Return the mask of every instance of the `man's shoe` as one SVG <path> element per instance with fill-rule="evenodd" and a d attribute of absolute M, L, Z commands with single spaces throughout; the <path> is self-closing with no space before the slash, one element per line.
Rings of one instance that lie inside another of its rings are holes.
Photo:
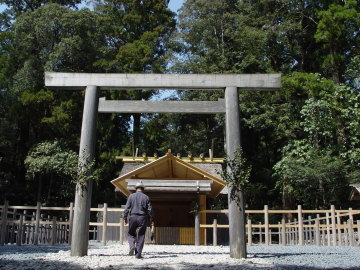
<path fill-rule="evenodd" d="M 137 253 L 136 248 L 131 248 L 129 252 L 129 256 L 135 256 L 133 255 Z"/>
<path fill-rule="evenodd" d="M 143 259 L 143 257 L 141 256 L 135 256 L 136 259 Z"/>

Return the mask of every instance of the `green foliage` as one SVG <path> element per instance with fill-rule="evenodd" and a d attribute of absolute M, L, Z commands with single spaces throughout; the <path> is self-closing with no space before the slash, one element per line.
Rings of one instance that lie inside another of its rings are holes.
<path fill-rule="evenodd" d="M 327 10 L 323 10 L 319 12 L 319 20 L 315 37 L 317 41 L 322 42 L 329 50 L 330 54 L 324 58 L 324 67 L 331 72 L 334 82 L 338 84 L 340 81 L 340 77 L 343 72 L 343 63 L 346 58 L 353 56 L 354 50 L 353 46 L 359 41 L 358 36 L 358 30 L 360 26 L 360 16 L 359 7 L 355 0 L 344 1 L 344 4 L 339 4 L 335 3 L 331 4 Z"/>
<path fill-rule="evenodd" d="M 294 150 L 286 154 L 282 161 L 276 164 L 275 171 L 282 181 L 277 182 L 277 187 L 284 193 L 294 198 L 298 203 L 310 208 L 326 208 L 331 204 L 345 203 L 349 193 L 349 175 L 348 168 L 342 159 L 333 155 L 331 152 L 324 152 L 312 149 L 305 151 Z"/>
<path fill-rule="evenodd" d="M 224 169 L 218 173 L 224 181 L 226 181 L 230 194 L 230 198 L 238 204 L 240 204 L 238 196 L 239 192 L 244 191 L 248 187 L 249 183 L 250 175 L 251 171 L 251 167 L 248 163 L 247 159 L 244 157 L 243 150 L 240 148 L 235 150 L 233 157 L 226 157 L 224 164 Z"/>
<path fill-rule="evenodd" d="M 71 176 L 75 174 L 77 170 L 78 156 L 75 152 L 64 149 L 62 145 L 57 141 L 52 142 L 43 142 L 36 145 L 29 151 L 29 153 L 24 162 L 27 169 L 27 176 L 30 178 L 34 177 L 35 174 L 45 175 L 50 174 L 56 174 L 61 175 L 66 177 Z"/>

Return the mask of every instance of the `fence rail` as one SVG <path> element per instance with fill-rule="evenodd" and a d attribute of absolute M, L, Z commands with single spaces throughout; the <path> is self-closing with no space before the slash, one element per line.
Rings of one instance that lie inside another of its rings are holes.
<path fill-rule="evenodd" d="M 360 245 L 360 210 L 346 209 L 337 210 L 334 206 L 327 210 L 305 210 L 300 206 L 295 210 L 271 210 L 265 205 L 263 210 L 246 210 L 247 220 L 246 228 L 248 245 L 258 242 L 267 245 L 271 244 L 292 245 L 327 245 L 340 246 L 344 245 L 355 246 Z M 1 218 L 0 245 L 9 244 L 21 245 L 26 244 L 49 244 L 53 245 L 61 243 L 71 244 L 71 238 L 73 219 L 73 203 L 68 207 L 44 207 L 39 203 L 35 206 L 12 206 L 5 202 L 0 208 Z M 108 212 L 123 212 L 123 208 L 109 208 L 106 203 L 101 207 L 89 209 L 96 213 L 97 221 L 90 221 L 89 238 L 95 240 L 100 238 L 105 246 L 107 242 L 107 227 L 118 227 L 120 232 L 118 241 L 122 244 L 125 238 L 125 225 L 121 214 L 118 222 L 108 222 Z M 219 224 L 218 219 L 214 218 L 212 224 L 201 224 L 196 221 L 194 231 L 205 230 L 205 239 L 203 243 L 207 244 L 206 237 L 206 230 L 212 230 L 213 245 L 217 245 L 219 230 L 229 228 L 229 224 Z M 229 210 L 224 209 L 220 210 L 203 210 L 196 214 L 195 219 L 200 220 L 200 215 L 227 214 Z M 196 244 L 200 244 L 200 233 L 195 233 L 191 230 L 182 230 L 192 232 L 188 236 L 183 233 L 187 243 L 192 242 L 188 239 L 193 239 Z M 270 224 L 269 219 L 275 215 L 282 215 L 278 224 Z M 297 217 L 290 220 L 284 220 L 285 215 L 291 214 Z M 255 217 L 259 218 L 260 214 L 262 221 L 256 224 L 252 222 Z M 45 212 L 55 214 L 45 216 Z M 314 219 L 310 214 L 317 215 Z M 160 227 L 156 231 L 161 232 Z M 100 232 L 101 237 L 97 237 Z"/>

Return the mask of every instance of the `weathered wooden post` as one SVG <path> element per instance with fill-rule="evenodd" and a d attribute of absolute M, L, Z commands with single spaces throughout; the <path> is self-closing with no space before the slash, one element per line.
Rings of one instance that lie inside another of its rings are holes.
<path fill-rule="evenodd" d="M 76 188 L 73 229 L 71 243 L 71 256 L 83 256 L 87 255 L 88 249 L 88 240 L 91 200 L 93 181 L 94 180 L 90 179 L 85 183 L 77 183 Z M 79 155 L 79 170 L 85 170 L 93 161 L 95 153 L 96 135 L 96 123 L 98 107 L 98 86 L 86 86 L 82 124 Z"/>
<path fill-rule="evenodd" d="M 336 246 L 337 244 L 336 226 L 335 210 L 335 206 L 333 205 L 331 205 L 331 220 L 332 234 L 332 238 L 333 246 Z"/>
<path fill-rule="evenodd" d="M 51 241 L 51 245 L 55 245 L 56 243 L 56 237 L 57 229 L 56 230 L 57 223 L 56 225 L 57 221 L 57 218 L 55 217 L 53 217 L 52 222 L 52 232 Z"/>
<path fill-rule="evenodd" d="M 259 230 L 259 243 L 262 244 L 262 239 L 263 241 L 262 236 L 262 226 L 261 228 L 262 224 L 263 223 L 259 222 L 260 227 Z"/>
<path fill-rule="evenodd" d="M 39 237 L 40 218 L 41 208 L 41 202 L 37 202 L 36 214 L 35 218 L 35 222 L 34 239 L 34 245 L 38 245 Z"/>
<path fill-rule="evenodd" d="M 120 217 L 120 227 L 119 231 L 120 229 L 119 233 L 120 235 L 119 234 L 120 239 L 119 240 L 121 245 L 123 244 L 124 240 L 124 223 L 123 212 Z"/>
<path fill-rule="evenodd" d="M 247 223 L 248 227 L 247 230 L 248 242 L 248 246 L 251 246 L 252 244 L 252 226 L 251 219 L 248 218 L 248 222 Z"/>
<path fill-rule="evenodd" d="M 348 219 L 349 226 L 349 230 L 350 246 L 354 246 L 355 244 L 354 234 L 353 225 L 353 219 L 352 208 L 349 208 L 349 221 Z"/>
<path fill-rule="evenodd" d="M 265 245 L 269 245 L 269 214 L 268 205 L 264 205 L 264 215 L 265 231 Z"/>
<path fill-rule="evenodd" d="M 1 246 L 4 245 L 6 238 L 7 222 L 8 208 L 9 204 L 8 201 L 5 201 L 2 209 L 1 218 L 1 225 L 0 244 Z"/>
<path fill-rule="evenodd" d="M 72 202 L 70 203 L 69 212 L 69 223 L 68 240 L 68 244 L 71 245 L 71 241 L 73 228 L 73 224 L 74 210 L 74 203 Z"/>
<path fill-rule="evenodd" d="M 23 225 L 25 220 L 25 216 L 24 214 L 20 214 L 19 221 L 19 226 L 18 228 L 16 241 L 16 245 L 21 246 L 22 242 L 23 232 Z"/>
<path fill-rule="evenodd" d="M 214 219 L 213 224 L 213 246 L 217 246 L 217 219 Z"/>
<path fill-rule="evenodd" d="M 331 246 L 331 240 L 330 225 L 330 221 L 329 214 L 330 213 L 326 212 L 326 226 L 327 224 L 326 228 L 327 240 L 327 245 L 330 246 Z"/>
<path fill-rule="evenodd" d="M 316 218 L 315 221 L 315 243 L 318 247 L 320 244 L 320 231 L 319 218 Z"/>
<path fill-rule="evenodd" d="M 200 213 L 197 212 L 195 215 L 195 246 L 199 246 L 200 244 Z"/>
<path fill-rule="evenodd" d="M 298 205 L 298 220 L 299 220 L 298 224 L 299 240 L 299 245 L 304 245 L 304 230 L 303 223 L 302 210 L 302 206 L 300 205 Z"/>
<path fill-rule="evenodd" d="M 283 217 L 281 223 L 281 241 L 282 239 L 281 243 L 282 245 L 286 245 L 286 224 L 285 217 Z"/>
<path fill-rule="evenodd" d="M 343 238 L 342 240 L 341 224 L 340 214 L 338 211 L 337 215 L 336 220 L 337 218 L 338 230 L 338 245 L 341 246 L 342 246 L 342 242 Z"/>
<path fill-rule="evenodd" d="M 235 194 L 237 201 L 231 198 L 232 190 L 228 187 L 229 193 L 228 191 L 229 227 L 230 257 L 235 258 L 246 258 L 247 254 L 246 249 L 245 217 L 244 198 L 243 190 L 241 190 Z M 240 139 L 240 126 L 239 103 L 238 87 L 226 87 L 225 92 L 226 116 L 226 153 L 229 158 L 234 158 L 235 151 L 240 148 L 241 144 Z"/>
<path fill-rule="evenodd" d="M 107 227 L 107 203 L 104 203 L 103 208 L 103 224 L 102 228 L 103 226 L 102 235 L 102 241 L 103 245 L 106 245 L 106 241 Z"/>

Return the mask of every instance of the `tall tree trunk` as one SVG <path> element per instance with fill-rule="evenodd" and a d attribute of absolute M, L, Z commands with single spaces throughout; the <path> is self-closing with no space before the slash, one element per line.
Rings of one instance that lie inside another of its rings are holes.
<path fill-rule="evenodd" d="M 39 176 L 38 185 L 37 198 L 37 202 L 41 202 L 42 184 L 43 181 L 42 180 L 43 176 L 41 175 Z"/>
<path fill-rule="evenodd" d="M 51 197 L 51 193 L 53 182 L 53 174 L 51 174 L 50 177 L 50 181 L 48 191 L 47 197 L 47 201 L 49 201 Z"/>
<path fill-rule="evenodd" d="M 133 114 L 134 123 L 133 124 L 133 136 L 135 148 L 139 146 L 140 140 L 140 130 L 141 114 Z"/>

